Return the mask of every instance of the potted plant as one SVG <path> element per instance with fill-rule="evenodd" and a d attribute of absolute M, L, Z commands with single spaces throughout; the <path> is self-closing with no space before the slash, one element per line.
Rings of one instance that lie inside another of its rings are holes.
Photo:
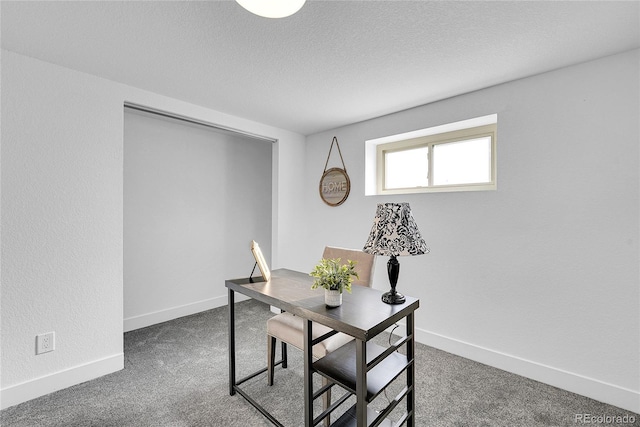
<path fill-rule="evenodd" d="M 358 278 L 358 274 L 355 270 L 355 262 L 350 260 L 346 264 L 342 264 L 340 258 L 334 259 L 328 259 L 322 258 L 309 275 L 315 278 L 312 289 L 316 289 L 320 287 L 325 288 L 325 302 L 327 306 L 332 307 L 340 306 L 342 302 L 342 292 L 345 290 L 350 293 L 352 283 L 354 278 Z"/>

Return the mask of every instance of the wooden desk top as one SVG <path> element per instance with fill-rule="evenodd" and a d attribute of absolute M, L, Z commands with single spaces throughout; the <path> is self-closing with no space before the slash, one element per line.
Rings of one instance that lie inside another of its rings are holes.
<path fill-rule="evenodd" d="M 277 269 L 272 272 L 270 280 L 250 283 L 249 278 L 227 280 L 225 284 L 227 288 L 284 310 L 293 314 L 316 322 L 364 341 L 368 341 L 414 311 L 419 307 L 419 299 L 407 296 L 405 304 L 393 305 L 387 304 L 381 301 L 382 292 L 374 289 L 356 285 L 352 286 L 352 293 L 344 292 L 342 306 L 335 308 L 328 308 L 324 302 L 324 289 L 311 290 L 313 279 L 307 274 L 286 269 Z"/>

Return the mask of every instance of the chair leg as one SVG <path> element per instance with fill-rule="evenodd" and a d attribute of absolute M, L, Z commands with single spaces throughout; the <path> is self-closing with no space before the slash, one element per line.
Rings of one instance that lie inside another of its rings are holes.
<path fill-rule="evenodd" d="M 274 374 L 275 356 L 275 352 L 276 338 L 268 335 L 267 338 L 267 366 L 268 386 L 272 386 L 274 382 Z"/>
<path fill-rule="evenodd" d="M 331 404 L 331 389 L 328 389 L 323 395 L 323 411 L 327 409 Z M 328 416 L 324 418 L 323 422 L 325 427 L 329 427 L 330 423 L 331 425 L 330 419 L 331 415 L 326 415 Z M 322 387 L 326 386 L 329 382 L 327 378 L 323 376 L 322 377 Z"/>
<path fill-rule="evenodd" d="M 287 368 L 287 347 L 285 342 L 281 341 L 281 345 L 282 361 L 282 368 L 285 369 Z"/>

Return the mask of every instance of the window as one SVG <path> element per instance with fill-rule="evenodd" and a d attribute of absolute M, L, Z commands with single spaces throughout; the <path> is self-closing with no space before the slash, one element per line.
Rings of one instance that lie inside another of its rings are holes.
<path fill-rule="evenodd" d="M 375 190 L 371 192 L 372 186 L 367 184 L 366 194 L 391 194 L 448 191 L 465 191 L 494 190 L 496 186 L 496 122 L 498 118 L 494 115 L 481 118 L 380 139 L 367 142 L 367 170 L 371 165 L 369 157 L 375 156 L 375 174 L 368 170 L 366 176 L 375 180 Z M 469 126 L 478 123 L 482 125 Z"/>

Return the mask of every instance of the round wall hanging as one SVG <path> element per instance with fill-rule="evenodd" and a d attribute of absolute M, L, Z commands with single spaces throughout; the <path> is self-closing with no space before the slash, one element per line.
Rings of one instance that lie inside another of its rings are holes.
<path fill-rule="evenodd" d="M 346 169 L 339 145 L 336 137 L 334 135 L 325 166 L 323 175 L 322 175 L 319 186 L 319 190 L 320 196 L 324 202 L 330 206 L 338 206 L 346 200 L 350 191 L 350 180 L 348 175 Z M 327 167 L 329 159 L 334 142 L 335 142 L 339 152 L 343 168 L 331 168 L 327 170 Z"/>

